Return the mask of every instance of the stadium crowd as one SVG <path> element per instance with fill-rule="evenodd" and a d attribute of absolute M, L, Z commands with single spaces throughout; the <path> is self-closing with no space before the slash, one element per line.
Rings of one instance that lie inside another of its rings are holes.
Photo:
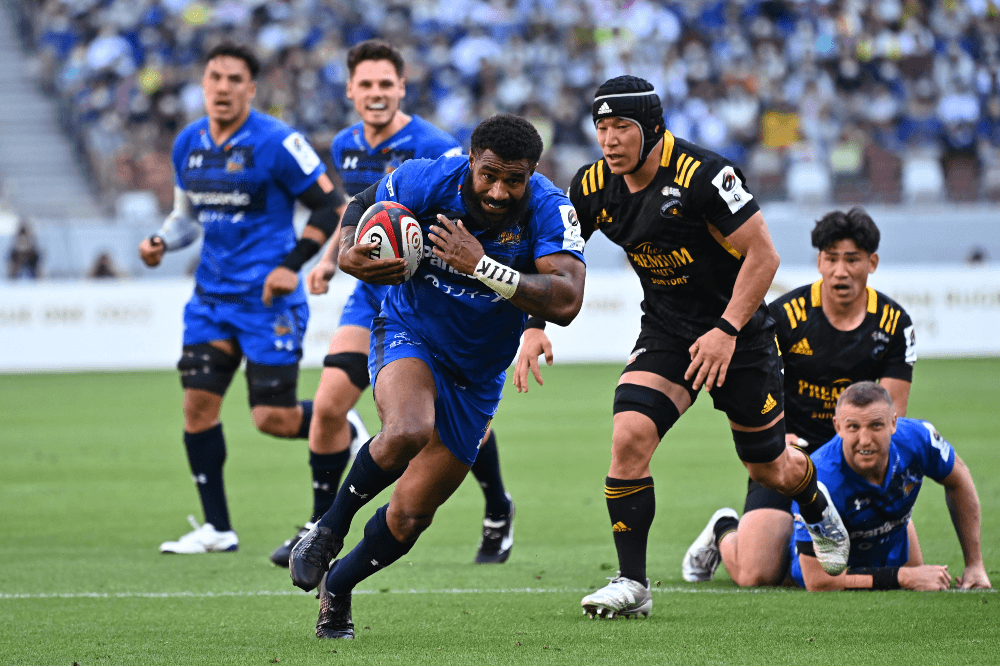
<path fill-rule="evenodd" d="M 991 0 L 720 0 L 473 0 L 469 2 L 379 0 L 357 3 L 342 0 L 18 0 L 24 45 L 37 52 L 39 82 L 62 103 L 64 120 L 103 193 L 145 189 L 156 192 L 165 210 L 172 200 L 168 150 L 177 130 L 204 112 L 199 81 L 202 55 L 224 38 L 253 44 L 265 64 L 256 105 L 307 134 L 316 147 L 328 147 L 334 133 L 356 119 L 344 94 L 346 49 L 364 39 L 379 36 L 401 47 L 408 63 L 407 111 L 421 115 L 466 143 L 477 122 L 501 110 L 522 114 L 540 128 L 547 150 L 540 169 L 564 187 L 580 164 L 597 157 L 585 101 L 601 81 L 625 71 L 651 80 L 663 99 L 669 129 L 744 166 L 755 192 L 766 198 L 786 197 L 786 173 L 796 163 L 816 164 L 830 178 L 837 201 L 899 201 L 902 163 L 913 156 L 940 164 L 949 198 L 961 200 L 1000 194 L 1000 8 Z"/>

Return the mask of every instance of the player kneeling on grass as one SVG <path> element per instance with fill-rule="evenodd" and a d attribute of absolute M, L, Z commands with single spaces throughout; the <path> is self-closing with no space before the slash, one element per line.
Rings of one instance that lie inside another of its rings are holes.
<path fill-rule="evenodd" d="M 827 575 L 814 555 L 813 544 L 802 521 L 796 521 L 795 532 L 788 546 L 792 561 L 790 575 L 798 585 L 812 591 L 874 589 L 946 590 L 952 585 L 946 566 L 924 564 L 911 514 L 925 475 L 945 486 L 945 497 L 965 559 L 965 572 L 955 581 L 961 588 L 987 588 L 991 586 L 983 564 L 980 546 L 980 504 L 969 469 L 928 421 L 896 417 L 890 395 L 882 385 L 867 381 L 851 385 L 839 396 L 834 422 L 838 435 L 812 454 L 819 480 L 824 483 L 849 532 L 851 541 L 847 571 L 836 576 Z"/>
<path fill-rule="evenodd" d="M 306 590 L 320 586 L 320 611 L 315 633 L 321 638 L 348 639 L 354 636 L 351 608 L 352 589 L 360 582 L 408 553 L 439 507 L 455 491 L 469 471 L 500 400 L 506 372 L 515 355 L 528 313 L 566 326 L 581 309 L 585 275 L 583 243 L 573 205 L 561 191 L 534 170 L 544 146 L 532 124 L 512 115 L 497 115 L 481 123 L 471 135 L 471 155 L 408 161 L 352 201 L 344 216 L 340 269 L 367 282 L 392 285 L 372 326 L 369 372 L 382 425 L 381 433 L 362 446 L 330 509 L 292 550 L 289 565 L 293 583 Z M 428 252 L 413 278 L 404 282 L 405 259 L 370 259 L 371 244 L 353 244 L 355 229 L 364 211 L 378 201 L 394 201 L 406 207 L 422 226 Z M 341 550 L 353 517 L 365 503 L 398 479 L 390 500 L 366 524 L 362 541 L 344 558 L 331 562 Z"/>

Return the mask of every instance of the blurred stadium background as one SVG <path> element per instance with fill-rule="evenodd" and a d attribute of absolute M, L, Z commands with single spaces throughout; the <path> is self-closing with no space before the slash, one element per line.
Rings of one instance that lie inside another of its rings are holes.
<path fill-rule="evenodd" d="M 1000 183 L 1000 4 L 992 0 L 468 0 L 0 0 L 0 241 L 10 288 L 0 303 L 0 329 L 29 344 L 85 327 L 134 327 L 160 320 L 179 331 L 178 303 L 190 288 L 184 281 L 197 262 L 198 246 L 171 255 L 155 272 L 140 265 L 135 247 L 157 226 L 173 200 L 170 149 L 177 130 L 202 114 L 201 55 L 224 38 L 253 44 L 265 64 L 255 104 L 305 133 L 326 160 L 332 135 L 357 119 L 344 94 L 346 49 L 363 39 L 382 36 L 402 48 L 408 64 L 405 110 L 425 117 L 466 143 L 477 122 L 500 110 L 523 114 L 538 126 L 548 147 L 538 168 L 562 187 L 581 164 L 599 157 L 588 105 L 599 82 L 626 71 L 650 79 L 662 96 L 669 130 L 737 161 L 761 203 L 783 262 L 780 287 L 811 279 L 814 256 L 808 237 L 814 219 L 832 208 L 865 204 L 883 231 L 882 268 L 872 284 L 896 297 L 920 320 L 922 307 L 937 308 L 917 329 L 927 343 L 949 321 L 974 339 L 958 349 L 925 348 L 933 354 L 1000 354 L 1000 326 L 1000 279 L 989 261 L 1000 256 L 1000 226 L 994 222 Z M 331 299 L 314 305 L 313 342 L 323 348 L 351 279 L 342 278 Z M 629 273 L 622 254 L 598 234 L 587 253 L 591 272 Z M 619 301 L 603 301 L 590 311 L 621 316 L 633 293 L 615 283 Z M 0 369 L 62 367 L 60 361 L 34 365 L 19 359 L 0 359 Z M 145 366 L 169 366 L 177 345 L 167 342 L 170 354 Z M 170 278 L 179 281 L 167 296 L 151 297 Z M 100 288 L 64 281 L 108 277 Z M 24 291 L 35 278 L 50 279 L 43 291 Z M 99 305 L 84 297 L 105 294 Z M 893 270 L 910 270 L 894 281 Z"/>

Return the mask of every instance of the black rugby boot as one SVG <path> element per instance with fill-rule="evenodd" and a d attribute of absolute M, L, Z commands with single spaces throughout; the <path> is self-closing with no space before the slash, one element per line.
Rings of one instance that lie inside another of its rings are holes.
<path fill-rule="evenodd" d="M 289 573 L 294 585 L 306 591 L 312 590 L 319 585 L 330 567 L 331 562 L 343 548 L 343 539 L 335 535 L 330 529 L 315 524 L 310 530 L 294 547 L 291 551 L 289 559 Z"/>
<path fill-rule="evenodd" d="M 327 571 L 324 571 L 319 586 L 320 609 L 316 629 L 316 637 L 323 639 L 351 639 L 355 638 L 351 609 L 352 593 L 334 595 L 328 592 L 326 584 Z"/>

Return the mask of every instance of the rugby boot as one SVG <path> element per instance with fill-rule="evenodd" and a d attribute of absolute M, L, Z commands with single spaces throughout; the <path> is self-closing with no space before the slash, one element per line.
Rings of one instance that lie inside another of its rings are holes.
<path fill-rule="evenodd" d="M 827 488 L 822 482 L 817 482 L 819 490 L 826 498 L 828 506 L 824 509 L 822 519 L 819 523 L 811 524 L 805 524 L 812 540 L 816 556 L 824 570 L 832 576 L 838 575 L 846 569 L 850 550 L 850 541 L 849 534 L 843 521 L 834 505 Z"/>
<path fill-rule="evenodd" d="M 233 531 L 217 531 L 211 523 L 199 525 L 193 515 L 187 519 L 195 530 L 184 535 L 177 540 L 164 542 L 160 546 L 161 553 L 185 554 L 199 554 L 213 552 L 236 552 L 239 547 L 237 534 Z"/>
<path fill-rule="evenodd" d="M 319 591 L 320 607 L 316 629 L 316 637 L 323 639 L 351 639 L 355 638 L 351 609 L 352 594 L 332 595 L 327 589 L 326 582 L 328 571 L 325 570 L 321 578 Z"/>
<path fill-rule="evenodd" d="M 504 563 L 509 557 L 513 542 L 513 525 L 515 509 L 513 502 L 511 502 L 509 515 L 496 521 L 484 517 L 482 537 L 475 560 L 476 564 Z"/>
<path fill-rule="evenodd" d="M 357 451 L 370 439 L 370 435 L 363 422 L 359 414 L 355 409 L 350 409 L 346 416 L 348 422 L 351 428 L 351 439 L 349 445 L 351 456 L 356 455 Z"/>
<path fill-rule="evenodd" d="M 319 585 L 330 567 L 331 562 L 343 548 L 343 538 L 337 537 L 330 529 L 315 524 L 298 542 L 291 550 L 289 560 L 289 568 L 290 576 L 294 585 L 306 591 L 312 590 Z"/>
<path fill-rule="evenodd" d="M 591 618 L 613 618 L 617 615 L 628 618 L 635 617 L 646 617 L 650 615 L 653 603 L 648 578 L 644 585 L 637 581 L 623 577 L 619 575 L 610 579 L 611 583 L 583 598 L 581 602 L 583 613 Z"/>
<path fill-rule="evenodd" d="M 701 582 L 710 581 L 721 561 L 721 554 L 715 539 L 714 529 L 718 521 L 726 516 L 738 520 L 738 513 L 733 508 L 722 508 L 714 513 L 706 526 L 688 549 L 682 561 L 682 577 L 689 582 Z"/>
<path fill-rule="evenodd" d="M 270 555 L 271 562 L 277 566 L 287 568 L 289 565 L 289 560 L 290 554 L 295 545 L 305 536 L 314 525 L 314 522 L 306 522 L 304 526 L 299 528 L 294 536 L 287 540 Z"/>

